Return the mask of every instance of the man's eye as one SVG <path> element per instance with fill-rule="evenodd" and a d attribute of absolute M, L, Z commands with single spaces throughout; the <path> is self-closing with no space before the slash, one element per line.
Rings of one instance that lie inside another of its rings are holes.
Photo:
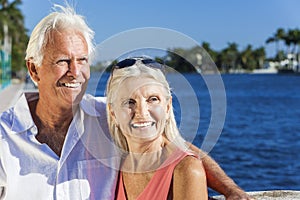
<path fill-rule="evenodd" d="M 84 58 L 86 57 L 82 58 L 81 58 L 77 60 L 78 63 L 82 65 L 84 65 L 88 63 L 88 58 Z"/>
<path fill-rule="evenodd" d="M 72 60 L 70 59 L 61 59 L 59 60 L 55 63 L 59 66 L 69 66 L 71 64 Z M 82 58 L 80 58 L 76 59 L 76 63 L 80 65 L 86 65 L 88 62 L 88 58 L 84 57 Z"/>
<path fill-rule="evenodd" d="M 60 60 L 59 60 L 55 63 L 59 66 L 69 66 L 70 62 L 70 60 L 68 59 L 62 59 Z"/>

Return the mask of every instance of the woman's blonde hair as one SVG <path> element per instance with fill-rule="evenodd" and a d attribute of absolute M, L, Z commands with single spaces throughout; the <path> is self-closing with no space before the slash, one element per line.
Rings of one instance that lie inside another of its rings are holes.
<path fill-rule="evenodd" d="M 166 92 L 166 98 L 171 98 L 171 90 L 168 82 L 167 81 L 165 76 L 161 70 L 154 68 L 148 67 L 140 62 L 137 62 L 132 66 L 120 69 L 116 69 L 111 72 L 106 89 L 107 101 L 107 117 L 110 133 L 118 146 L 125 151 L 129 151 L 126 139 L 119 128 L 118 128 L 113 119 L 110 112 L 110 106 L 113 106 L 113 103 L 117 95 L 118 95 L 119 87 L 123 82 L 125 80 L 129 78 L 134 77 L 150 78 L 156 81 L 164 87 Z M 171 142 L 175 143 L 179 147 L 184 148 L 186 147 L 184 139 L 181 136 L 178 130 L 172 106 L 170 106 L 169 117 L 167 120 L 163 133 L 167 139 Z"/>

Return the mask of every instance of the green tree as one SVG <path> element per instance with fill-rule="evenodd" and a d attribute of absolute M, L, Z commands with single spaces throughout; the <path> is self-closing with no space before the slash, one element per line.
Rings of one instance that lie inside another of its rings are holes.
<path fill-rule="evenodd" d="M 229 72 L 230 69 L 234 69 L 237 67 L 238 55 L 239 57 L 238 45 L 235 43 L 228 43 L 228 47 L 222 50 L 219 55 L 218 58 L 217 65 L 220 66 L 221 70 L 225 72 Z"/>
<path fill-rule="evenodd" d="M 289 48 L 287 53 L 291 53 L 296 54 L 296 49 L 298 42 L 299 44 L 300 38 L 300 30 L 298 29 L 289 29 L 285 37 L 284 38 L 285 43 L 288 45 L 288 49 L 291 45 L 293 50 L 289 51 L 290 50 Z"/>
<path fill-rule="evenodd" d="M 265 49 L 264 47 L 260 47 L 258 48 L 253 51 L 253 55 L 254 59 L 256 62 L 256 68 L 263 68 L 264 63 L 266 58 L 266 54 Z"/>
<path fill-rule="evenodd" d="M 217 55 L 218 53 L 212 49 L 211 48 L 209 43 L 207 42 L 203 42 L 202 44 L 202 48 L 206 50 L 207 54 L 208 53 L 212 60 L 216 62 L 217 58 Z"/>
<path fill-rule="evenodd" d="M 274 42 L 276 46 L 276 53 L 277 55 L 280 50 L 279 47 L 279 42 L 282 40 L 284 40 L 286 34 L 284 29 L 282 28 L 278 28 L 274 35 L 273 36 L 268 38 L 266 41 L 267 44 L 272 43 Z"/>
<path fill-rule="evenodd" d="M 266 54 L 265 51 L 264 47 L 261 47 L 253 50 L 252 47 L 252 45 L 248 45 L 240 54 L 239 63 L 243 69 L 248 70 L 246 71 L 251 71 L 258 68 L 263 68 L 263 66 Z"/>
<path fill-rule="evenodd" d="M 240 52 L 239 63 L 240 64 L 242 68 L 247 70 L 253 68 L 253 54 L 252 45 L 248 45 L 245 49 Z"/>
<path fill-rule="evenodd" d="M 191 56 L 192 54 L 190 53 L 191 49 L 175 48 L 174 49 L 170 49 L 168 52 L 167 58 L 165 64 L 173 68 L 177 71 L 184 72 L 190 72 L 195 71 L 195 68 L 193 66 L 193 61 L 191 60 Z"/>
<path fill-rule="evenodd" d="M 24 19 L 23 15 L 18 7 L 22 2 L 21 0 L 15 0 L 11 2 L 7 0 L 0 0 L 0 39 L 2 40 L 4 36 L 4 32 L 3 27 L 6 26 L 8 27 L 8 35 L 11 37 L 12 41 L 12 72 L 16 72 L 20 70 L 25 67 L 24 62 L 24 58 L 26 47 L 26 45 L 28 41 L 28 37 L 26 33 L 27 31 L 25 27 L 24 26 Z"/>

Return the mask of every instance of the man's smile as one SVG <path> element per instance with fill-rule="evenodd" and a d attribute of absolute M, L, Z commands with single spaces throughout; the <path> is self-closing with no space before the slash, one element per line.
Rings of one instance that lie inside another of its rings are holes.
<path fill-rule="evenodd" d="M 74 82 L 76 83 L 59 83 L 60 88 L 61 87 L 74 88 L 80 87 L 82 83 L 78 82 Z"/>

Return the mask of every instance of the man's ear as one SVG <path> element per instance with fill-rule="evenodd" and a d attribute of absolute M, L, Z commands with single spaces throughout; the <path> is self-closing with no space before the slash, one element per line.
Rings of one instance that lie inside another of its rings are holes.
<path fill-rule="evenodd" d="M 26 63 L 27 68 L 30 75 L 34 82 L 38 83 L 38 82 L 40 79 L 38 75 L 37 66 L 31 61 L 27 60 Z"/>

